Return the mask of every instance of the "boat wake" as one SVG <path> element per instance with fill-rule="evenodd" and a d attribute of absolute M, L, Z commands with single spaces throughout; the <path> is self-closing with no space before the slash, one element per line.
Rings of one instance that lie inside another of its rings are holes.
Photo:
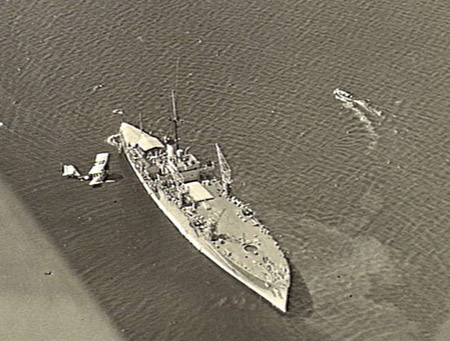
<path fill-rule="evenodd" d="M 120 153 L 121 149 L 120 136 L 119 134 L 115 134 L 110 136 L 106 139 L 106 143 L 113 146 L 117 148 Z"/>
<path fill-rule="evenodd" d="M 339 89 L 335 89 L 333 93 L 336 99 L 341 101 L 344 108 L 350 109 L 355 117 L 361 122 L 365 129 L 369 134 L 371 138 L 368 148 L 370 149 L 374 149 L 378 142 L 379 136 L 376 131 L 375 126 L 380 123 L 384 119 L 384 115 L 382 111 L 372 106 L 369 100 L 365 100 L 357 99 L 351 94 L 343 90 Z"/>

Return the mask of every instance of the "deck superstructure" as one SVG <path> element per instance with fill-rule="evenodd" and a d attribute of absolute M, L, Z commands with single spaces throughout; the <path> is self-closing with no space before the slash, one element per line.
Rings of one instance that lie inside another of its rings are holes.
<path fill-rule="evenodd" d="M 219 170 L 213 162 L 202 163 L 192 154 L 178 147 L 178 134 L 175 141 L 156 137 L 133 125 L 123 122 L 116 138 L 116 142 L 125 155 L 137 177 L 147 192 L 180 232 L 184 236 L 201 252 L 224 270 L 266 299 L 281 311 L 286 312 L 290 282 L 290 271 L 288 263 L 278 244 L 272 237 L 267 229 L 260 223 L 251 209 L 231 193 L 231 171 L 219 146 L 216 145 L 219 161 Z M 221 176 L 215 175 L 219 171 Z"/>

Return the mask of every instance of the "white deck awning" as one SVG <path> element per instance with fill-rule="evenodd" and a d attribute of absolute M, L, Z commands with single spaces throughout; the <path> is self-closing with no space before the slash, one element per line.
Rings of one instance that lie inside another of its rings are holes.
<path fill-rule="evenodd" d="M 130 124 L 123 122 L 120 127 L 120 132 L 121 130 L 125 142 L 131 145 L 138 145 L 142 150 L 147 151 L 156 148 L 165 148 L 161 141 L 157 138 L 150 135 L 144 132 Z"/>
<path fill-rule="evenodd" d="M 192 198 L 195 202 L 199 202 L 211 199 L 215 198 L 214 197 L 209 191 L 209 190 L 205 188 L 202 184 L 196 181 L 192 182 L 186 183 L 185 184 L 189 191 L 189 193 Z"/>

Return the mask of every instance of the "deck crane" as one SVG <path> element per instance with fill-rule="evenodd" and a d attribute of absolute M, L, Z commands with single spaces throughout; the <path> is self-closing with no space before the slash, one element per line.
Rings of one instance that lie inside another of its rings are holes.
<path fill-rule="evenodd" d="M 220 168 L 222 182 L 224 194 L 225 196 L 229 196 L 231 189 L 232 180 L 231 173 L 231 169 L 222 152 L 218 144 L 215 144 Z"/>

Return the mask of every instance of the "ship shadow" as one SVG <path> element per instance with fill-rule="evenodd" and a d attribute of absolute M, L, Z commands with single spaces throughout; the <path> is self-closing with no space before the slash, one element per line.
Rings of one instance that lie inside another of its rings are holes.
<path fill-rule="evenodd" d="M 286 315 L 290 318 L 307 318 L 311 317 L 314 312 L 314 306 L 312 297 L 306 283 L 302 277 L 300 271 L 288 260 L 291 270 L 291 284 L 289 292 L 289 296 L 287 313 Z"/>

